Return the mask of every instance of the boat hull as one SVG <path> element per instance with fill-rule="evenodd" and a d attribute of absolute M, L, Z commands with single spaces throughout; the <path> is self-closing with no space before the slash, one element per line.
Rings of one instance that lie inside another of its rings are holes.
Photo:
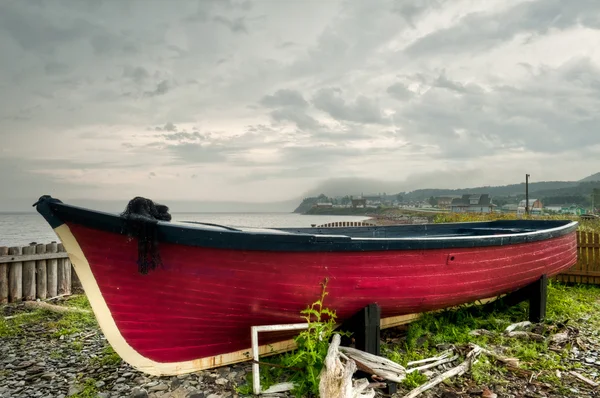
<path fill-rule="evenodd" d="M 575 264 L 577 255 L 575 231 L 545 239 L 508 245 L 406 250 L 328 251 L 236 250 L 161 242 L 159 247 L 163 265 L 146 275 L 140 274 L 137 267 L 138 251 L 136 240 L 122 234 L 68 221 L 54 227 L 65 247 L 109 343 L 122 358 L 136 368 L 149 374 L 169 375 L 186 373 L 251 359 L 250 326 L 303 322 L 300 312 L 320 297 L 322 281 L 328 280 L 326 306 L 335 310 L 341 321 L 372 302 L 381 306 L 382 319 L 430 311 L 501 295 L 527 285 L 545 274 L 551 277 Z M 261 335 L 261 353 L 284 351 L 294 347 L 287 333 Z"/>

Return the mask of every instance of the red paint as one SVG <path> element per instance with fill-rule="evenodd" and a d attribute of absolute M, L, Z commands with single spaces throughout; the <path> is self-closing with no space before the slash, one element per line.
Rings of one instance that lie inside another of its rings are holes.
<path fill-rule="evenodd" d="M 250 327 L 256 325 L 304 322 L 299 313 L 319 297 L 324 278 L 329 278 L 326 306 L 337 311 L 338 320 L 342 320 L 370 303 L 379 303 L 383 317 L 435 310 L 505 293 L 533 282 L 543 274 L 552 276 L 570 267 L 577 261 L 576 233 L 549 240 L 525 244 L 467 249 L 450 249 L 368 252 L 300 252 L 235 251 L 166 244 L 159 245 L 164 267 L 141 276 L 137 268 L 137 242 L 124 236 L 68 224 L 84 253 L 118 328 L 127 342 L 142 355 L 158 362 L 177 362 L 202 358 L 250 348 Z M 260 343 L 270 343 L 288 338 L 289 334 L 283 333 L 279 335 L 261 335 Z"/>

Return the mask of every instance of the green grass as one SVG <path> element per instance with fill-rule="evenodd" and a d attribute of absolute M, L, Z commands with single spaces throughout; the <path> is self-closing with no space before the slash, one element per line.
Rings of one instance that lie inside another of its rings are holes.
<path fill-rule="evenodd" d="M 97 327 L 97 323 L 86 296 L 82 295 L 80 296 L 74 296 L 65 302 L 66 306 L 84 309 L 90 311 L 89 313 L 71 312 L 58 313 L 44 309 L 38 309 L 27 313 L 19 314 L 15 317 L 7 320 L 0 316 L 0 338 L 16 337 L 27 333 L 27 330 L 30 326 L 44 324 L 47 333 L 54 337 L 59 337 L 63 335 L 68 335 Z"/>
<path fill-rule="evenodd" d="M 97 381 L 92 378 L 87 378 L 81 383 L 79 383 L 80 391 L 76 394 L 69 396 L 69 398 L 96 398 L 99 394 L 95 385 Z"/>
<path fill-rule="evenodd" d="M 482 306 L 469 306 L 432 313 L 426 313 L 418 320 L 408 325 L 406 333 L 401 342 L 394 344 L 382 344 L 382 353 L 390 359 L 405 366 L 408 362 L 434 356 L 439 353 L 438 344 L 462 346 L 472 343 L 497 351 L 501 348 L 504 356 L 519 358 L 521 364 L 521 368 L 539 373 L 538 380 L 552 382 L 561 387 L 560 381 L 555 374 L 556 369 L 563 371 L 573 369 L 575 365 L 562 359 L 562 355 L 548 349 L 548 341 L 540 342 L 507 337 L 502 333 L 508 325 L 528 319 L 528 303 L 521 303 L 513 307 L 507 308 L 498 303 L 491 312 L 486 312 Z M 568 286 L 550 282 L 548 289 L 547 316 L 543 325 L 547 330 L 542 332 L 546 337 L 551 334 L 552 325 L 568 322 L 573 325 L 585 318 L 590 326 L 596 328 L 600 326 L 600 287 L 590 286 Z M 481 384 L 492 383 L 501 384 L 506 368 L 494 360 L 482 355 L 471 371 L 471 376 L 474 381 Z M 476 329 L 484 329 L 493 332 L 492 336 L 474 336 L 470 332 Z M 406 382 L 412 386 L 424 381 L 412 378 Z"/>
<path fill-rule="evenodd" d="M 121 364 L 122 360 L 118 354 L 113 350 L 111 346 L 106 346 L 103 350 L 101 356 L 96 357 L 92 359 L 92 362 L 104 366 L 117 366 Z"/>

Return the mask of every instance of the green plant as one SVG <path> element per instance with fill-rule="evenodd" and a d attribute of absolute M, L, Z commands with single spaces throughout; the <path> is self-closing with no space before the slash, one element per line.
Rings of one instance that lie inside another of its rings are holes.
<path fill-rule="evenodd" d="M 414 388 L 418 387 L 428 381 L 427 377 L 421 373 L 417 371 L 415 371 L 407 374 L 405 379 L 402 382 L 403 386 L 410 389 L 414 389 Z"/>
<path fill-rule="evenodd" d="M 282 365 L 291 368 L 298 368 L 302 371 L 296 371 L 289 380 L 295 384 L 295 389 L 291 392 L 298 397 L 303 397 L 309 394 L 318 396 L 319 383 L 320 379 L 319 377 L 329 346 L 330 341 L 336 329 L 336 312 L 324 307 L 324 300 L 328 293 L 326 291 L 327 281 L 326 279 L 322 285 L 322 293 L 320 299 L 313 303 L 303 311 L 301 313 L 308 324 L 308 328 L 300 333 L 295 339 L 297 346 L 296 350 L 282 358 Z M 345 332 L 337 332 L 341 335 L 346 336 L 350 334 Z"/>
<path fill-rule="evenodd" d="M 327 284 L 327 278 L 322 284 L 322 292 L 320 298 L 300 313 L 308 325 L 307 329 L 299 333 L 295 340 L 297 348 L 292 351 L 274 358 L 261 360 L 264 364 L 272 363 L 278 367 L 266 367 L 260 374 L 261 388 L 265 389 L 274 384 L 283 380 L 294 383 L 295 387 L 291 392 L 297 397 L 318 396 L 319 390 L 320 375 L 331 339 L 335 333 L 345 336 L 350 336 L 349 332 L 336 331 L 336 312 L 324 306 L 324 301 L 327 294 L 326 288 Z M 244 395 L 250 394 L 252 390 L 250 376 L 246 384 L 236 388 L 237 392 Z"/>

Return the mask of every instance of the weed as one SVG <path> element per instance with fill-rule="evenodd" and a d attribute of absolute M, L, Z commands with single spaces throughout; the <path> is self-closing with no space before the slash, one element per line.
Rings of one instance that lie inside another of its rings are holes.
<path fill-rule="evenodd" d="M 417 371 L 415 371 L 407 374 L 405 379 L 402 382 L 403 386 L 407 388 L 412 389 L 417 387 L 423 384 L 428 381 L 427 377 L 421 373 Z"/>
<path fill-rule="evenodd" d="M 69 397 L 72 398 L 95 398 L 98 396 L 98 392 L 96 386 L 95 387 L 96 381 L 92 378 L 87 378 L 80 384 L 81 390 L 77 393 Z"/>
<path fill-rule="evenodd" d="M 408 325 L 403 344 L 382 344 L 382 354 L 394 361 L 406 367 L 408 362 L 432 356 L 438 353 L 437 345 L 441 344 L 445 345 L 452 344 L 460 346 L 471 342 L 501 352 L 506 356 L 518 358 L 521 362 L 521 367 L 535 372 L 539 380 L 551 381 L 560 388 L 555 372 L 557 370 L 566 371 L 581 365 L 576 362 L 563 361 L 566 351 L 561 354 L 549 350 L 547 341 L 522 340 L 504 336 L 503 330 L 510 324 L 527 319 L 527 303 L 521 303 L 512 307 L 506 307 L 501 300 L 485 306 L 466 306 L 425 314 L 418 320 Z M 585 319 L 594 324 L 600 324 L 598 314 L 600 310 L 600 288 L 591 286 L 571 286 L 550 282 L 548 288 L 547 315 L 547 324 Z M 504 379 L 503 374 L 507 370 L 499 363 L 482 355 L 472 368 L 471 377 L 479 384 L 502 384 Z M 484 329 L 494 332 L 493 336 L 476 336 L 469 333 L 475 329 Z"/>
<path fill-rule="evenodd" d="M 0 338 L 15 337 L 25 333 L 29 325 L 39 324 L 40 323 L 51 317 L 56 317 L 56 314 L 43 309 L 39 309 L 30 312 L 17 314 L 15 317 L 7 320 L 0 316 Z"/>
<path fill-rule="evenodd" d="M 266 368 L 265 371 L 261 371 L 261 388 L 266 388 L 280 381 L 284 376 L 286 381 L 293 382 L 295 386 L 292 392 L 296 397 L 319 396 L 320 373 L 334 332 L 344 336 L 349 336 L 348 332 L 335 331 L 336 325 L 336 312 L 324 307 L 324 301 L 327 294 L 326 289 L 327 279 L 322 285 L 322 293 L 320 298 L 300 313 L 308 325 L 307 329 L 299 333 L 295 340 L 298 348 L 276 358 L 262 360 L 262 362 L 271 362 L 283 367 Z M 248 384 L 236 388 L 240 394 L 251 394 L 251 380 L 248 376 Z"/>
<path fill-rule="evenodd" d="M 122 361 L 119 355 L 115 352 L 111 346 L 106 346 L 103 350 L 101 356 L 96 357 L 91 360 L 99 365 L 106 366 L 119 366 Z"/>

